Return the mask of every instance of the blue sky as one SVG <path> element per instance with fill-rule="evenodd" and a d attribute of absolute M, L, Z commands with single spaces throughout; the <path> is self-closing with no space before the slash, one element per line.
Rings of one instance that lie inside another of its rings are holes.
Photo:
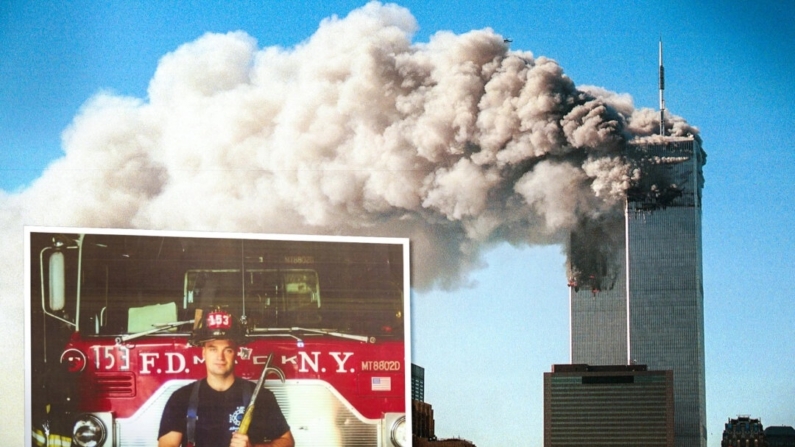
<path fill-rule="evenodd" d="M 700 129 L 708 159 L 704 169 L 703 236 L 708 429 L 710 447 L 718 447 L 724 421 L 739 414 L 750 414 L 768 425 L 795 425 L 793 374 L 795 370 L 795 314 L 789 284 L 795 276 L 795 238 L 792 234 L 795 163 L 794 139 L 795 87 L 791 79 L 795 69 L 795 6 L 789 2 L 617 2 L 493 1 L 489 2 L 407 1 L 398 4 L 409 9 L 420 27 L 412 41 L 423 44 L 437 31 L 449 30 L 457 34 L 487 27 L 512 40 L 511 48 L 555 59 L 576 85 L 595 85 L 632 96 L 636 108 L 657 106 L 657 42 L 661 35 L 665 44 L 666 106 Z M 147 88 L 163 56 L 209 32 L 243 31 L 255 39 L 258 48 L 278 46 L 288 50 L 311 37 L 323 19 L 334 14 L 342 17 L 365 3 L 347 1 L 301 2 L 192 2 L 188 5 L 116 2 L 11 2 L 0 4 L 0 41 L 5 49 L 0 65 L 0 187 L 8 197 L 24 193 L 62 153 L 61 135 L 93 95 L 103 91 L 147 102 Z M 415 291 L 413 298 L 413 361 L 426 368 L 426 400 L 434 406 L 438 436 L 471 438 L 478 446 L 542 445 L 542 376 L 552 364 L 568 362 L 568 309 L 564 259 L 559 246 L 514 247 L 504 244 L 488 249 L 482 259 L 486 266 L 469 274 L 472 286 L 450 290 Z M 45 217 L 23 223 L 49 226 Z M 22 434 L 17 424 L 0 432 Z M 9 305 L 16 297 L 2 295 L 2 302 Z M 22 410 L 21 395 L 11 403 Z"/>

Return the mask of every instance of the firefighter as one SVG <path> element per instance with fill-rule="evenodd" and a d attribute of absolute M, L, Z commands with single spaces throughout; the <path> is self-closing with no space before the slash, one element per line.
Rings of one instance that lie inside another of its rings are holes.
<path fill-rule="evenodd" d="M 234 366 L 238 346 L 245 341 L 244 332 L 238 320 L 228 312 L 218 309 L 202 313 L 195 326 L 192 336 L 192 344 L 202 347 L 202 354 L 207 374 L 206 378 L 187 385 L 174 392 L 164 408 L 158 435 L 158 447 L 251 447 L 255 446 L 294 447 L 294 441 L 288 424 L 273 394 L 264 388 L 258 394 L 252 421 L 247 434 L 238 433 L 237 429 L 254 388 L 253 382 L 235 377 Z"/>

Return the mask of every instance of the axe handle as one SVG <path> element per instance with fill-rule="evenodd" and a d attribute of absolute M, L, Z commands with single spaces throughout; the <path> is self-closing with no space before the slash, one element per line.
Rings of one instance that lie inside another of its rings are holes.
<path fill-rule="evenodd" d="M 239 427 L 237 431 L 242 434 L 247 434 L 248 429 L 250 425 L 254 408 L 255 406 L 251 403 L 247 408 Z"/>
<path fill-rule="evenodd" d="M 263 387 L 267 373 L 273 355 L 271 352 L 267 359 L 260 378 L 256 385 L 252 395 L 238 429 L 237 432 L 241 434 L 247 434 L 253 415 L 257 396 L 261 388 Z"/>

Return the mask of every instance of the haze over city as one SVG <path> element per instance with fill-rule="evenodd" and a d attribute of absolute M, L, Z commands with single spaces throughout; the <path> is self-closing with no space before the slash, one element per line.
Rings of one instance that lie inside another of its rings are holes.
<path fill-rule="evenodd" d="M 795 157 L 790 149 L 795 88 L 792 84 L 795 6 L 775 3 L 703 5 L 682 2 L 561 6 L 557 2 L 405 3 L 399 5 L 342 1 L 296 7 L 277 3 L 196 4 L 188 7 L 28 3 L 3 5 L 2 39 L 9 55 L 0 62 L 0 132 L 4 136 L 0 153 L 0 239 L 6 248 L 0 276 L 5 381 L 0 416 L 0 440 L 15 446 L 24 439 L 23 344 L 23 224 L 191 230 L 410 236 L 413 248 L 412 361 L 425 368 L 425 398 L 435 409 L 437 436 L 470 438 L 477 446 L 542 445 L 542 373 L 569 360 L 568 286 L 563 243 L 576 218 L 601 215 L 619 202 L 629 172 L 614 156 L 622 137 L 650 134 L 657 104 L 657 43 L 662 35 L 666 50 L 666 102 L 676 133 L 698 132 L 706 152 L 703 234 L 708 446 L 718 447 L 723 423 L 738 414 L 750 414 L 768 425 L 795 425 L 795 410 L 791 407 L 795 311 L 786 291 L 794 272 L 791 199 Z M 574 100 L 583 113 L 560 116 L 542 100 Z M 567 154 L 588 160 L 571 170 L 544 165 L 544 158 L 566 159 Z M 521 90 L 510 110 L 496 101 Z M 534 68 L 522 91 L 523 66 Z M 547 137 L 527 141 L 528 128 Z M 539 169 L 531 177 L 521 170 L 527 164 Z"/>

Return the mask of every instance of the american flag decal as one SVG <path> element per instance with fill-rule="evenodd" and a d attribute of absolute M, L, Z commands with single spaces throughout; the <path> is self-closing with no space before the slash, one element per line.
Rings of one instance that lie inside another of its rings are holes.
<path fill-rule="evenodd" d="M 387 377 L 371 377 L 371 391 L 391 391 L 391 378 Z"/>

